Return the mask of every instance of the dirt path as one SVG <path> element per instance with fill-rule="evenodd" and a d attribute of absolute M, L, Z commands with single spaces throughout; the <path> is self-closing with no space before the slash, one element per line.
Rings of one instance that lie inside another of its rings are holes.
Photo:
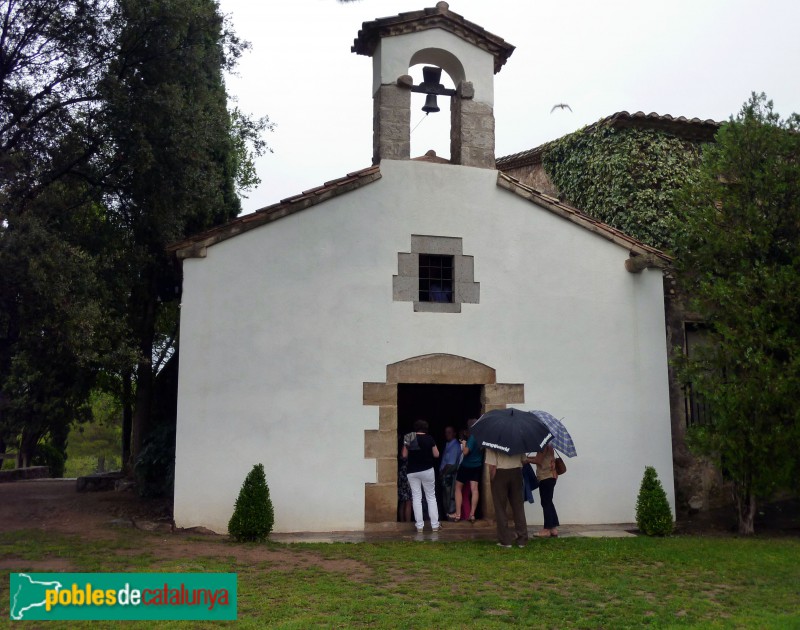
<path fill-rule="evenodd" d="M 140 534 L 147 537 L 142 549 L 118 549 L 116 556 L 130 556 L 146 551 L 163 560 L 185 559 L 189 561 L 194 557 L 215 557 L 231 559 L 239 563 L 267 562 L 272 570 L 284 571 L 314 567 L 344 574 L 353 579 L 366 579 L 373 571 L 358 561 L 343 559 L 331 560 L 308 550 L 267 546 L 260 547 L 227 544 L 227 537 L 214 535 L 198 535 L 195 531 L 171 533 L 167 524 L 170 519 L 169 502 L 162 500 L 143 500 L 132 491 L 76 493 L 74 480 L 38 480 L 0 484 L 0 533 L 33 530 L 77 536 L 86 542 L 118 539 L 135 528 L 147 530 L 154 525 L 162 525 L 163 529 Z M 45 571 L 69 571 L 75 569 L 66 558 L 35 560 L 7 557 L 0 559 L 0 570 L 13 571 L 24 563 L 25 568 Z"/>
<path fill-rule="evenodd" d="M 80 535 L 90 537 L 97 536 L 102 537 L 109 532 L 113 521 L 134 519 L 153 520 L 169 518 L 170 509 L 167 501 L 143 501 L 132 491 L 76 493 L 74 480 L 35 480 L 0 484 L 0 532 L 34 529 Z"/>

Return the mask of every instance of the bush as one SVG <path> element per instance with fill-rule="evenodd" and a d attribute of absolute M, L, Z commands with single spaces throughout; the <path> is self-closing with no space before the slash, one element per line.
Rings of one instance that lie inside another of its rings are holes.
<path fill-rule="evenodd" d="M 38 444 L 34 455 L 32 459 L 31 464 L 35 466 L 47 466 L 49 469 L 50 478 L 63 478 L 67 458 L 65 453 L 49 441 L 45 441 Z"/>
<path fill-rule="evenodd" d="M 249 541 L 264 541 L 271 531 L 274 523 L 274 513 L 265 476 L 263 464 L 256 464 L 246 478 L 235 504 L 234 511 L 228 525 L 229 534 L 235 540 L 240 542 Z"/>
<path fill-rule="evenodd" d="M 672 515 L 666 494 L 658 477 L 656 470 L 651 466 L 646 466 L 637 500 L 636 509 L 636 520 L 639 530 L 650 536 L 667 536 L 673 531 L 673 522 Z"/>

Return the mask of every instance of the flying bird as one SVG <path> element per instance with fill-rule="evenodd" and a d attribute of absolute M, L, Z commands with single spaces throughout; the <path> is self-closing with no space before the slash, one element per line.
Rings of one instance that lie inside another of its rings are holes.
<path fill-rule="evenodd" d="M 563 109 L 561 110 L 568 109 L 571 113 L 572 111 L 571 107 L 568 104 L 564 103 L 560 103 L 553 106 L 550 113 L 552 114 L 556 109 Z"/>

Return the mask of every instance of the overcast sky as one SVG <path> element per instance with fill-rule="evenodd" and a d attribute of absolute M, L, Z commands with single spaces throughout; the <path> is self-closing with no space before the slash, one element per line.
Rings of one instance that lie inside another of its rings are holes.
<path fill-rule="evenodd" d="M 752 91 L 765 91 L 782 115 L 800 111 L 800 0 L 672 0 L 665 2 L 642 0 L 452 0 L 450 8 L 517 47 L 495 80 L 496 154 L 500 156 L 528 149 L 621 110 L 724 120 L 737 111 Z M 333 0 L 220 0 L 221 11 L 229 16 L 238 35 L 252 43 L 227 87 L 243 111 L 259 116 L 268 115 L 278 127 L 266 138 L 274 151 L 259 160 L 256 167 L 263 183 L 242 202 L 246 213 L 371 164 L 372 145 L 371 59 L 349 51 L 362 22 L 436 5 L 436 0 L 364 0 L 343 4 Z M 440 98 L 441 113 L 428 116 L 412 134 L 412 157 L 432 148 L 449 158 L 449 107 L 445 99 Z M 421 102 L 412 103 L 412 127 L 422 120 Z M 573 109 L 549 113 L 554 104 L 564 102 Z"/>

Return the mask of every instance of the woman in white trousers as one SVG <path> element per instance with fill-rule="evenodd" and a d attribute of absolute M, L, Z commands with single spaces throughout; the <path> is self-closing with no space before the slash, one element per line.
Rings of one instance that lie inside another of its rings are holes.
<path fill-rule="evenodd" d="M 434 439 L 428 433 L 428 423 L 424 420 L 417 420 L 414 425 L 415 433 L 407 434 L 404 439 L 403 457 L 407 458 L 407 477 L 411 489 L 413 510 L 416 528 L 418 532 L 422 532 L 424 525 L 423 517 L 422 496 L 424 491 L 428 507 L 428 513 L 431 523 L 432 530 L 436 533 L 440 528 L 438 509 L 435 493 L 435 459 L 439 457 L 439 452 Z"/>

